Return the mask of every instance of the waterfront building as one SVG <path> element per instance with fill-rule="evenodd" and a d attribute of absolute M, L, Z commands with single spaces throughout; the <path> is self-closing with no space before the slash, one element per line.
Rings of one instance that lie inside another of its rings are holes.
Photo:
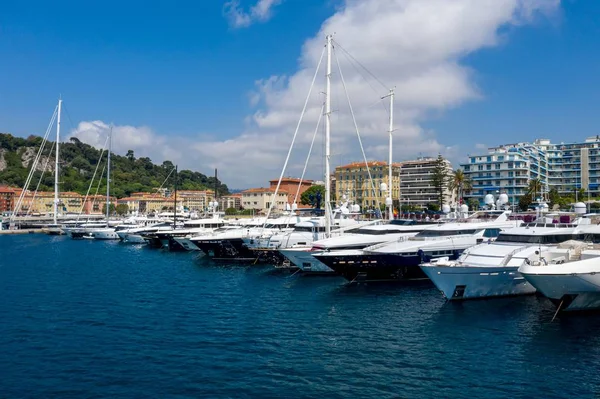
<path fill-rule="evenodd" d="M 267 212 L 271 205 L 275 191 L 275 188 L 264 188 L 252 188 L 241 192 L 241 206 L 245 209 L 254 209 L 260 212 Z M 273 210 L 285 211 L 288 198 L 288 192 L 284 190 L 278 190 L 276 202 Z"/>
<path fill-rule="evenodd" d="M 362 209 L 373 209 L 377 204 L 384 205 L 387 194 L 381 193 L 380 188 L 381 183 L 388 184 L 388 163 L 383 161 L 369 161 L 368 165 L 369 173 L 365 162 L 356 162 L 336 167 L 334 172 L 335 186 L 335 194 L 338 201 L 342 199 L 344 195 L 352 202 L 360 205 Z M 394 163 L 392 166 L 392 201 L 398 201 L 400 194 L 400 177 L 401 163 Z M 370 171 L 372 182 L 368 179 Z"/>
<path fill-rule="evenodd" d="M 492 194 L 507 193 L 510 205 L 516 205 L 520 197 L 527 193 L 529 181 L 533 179 L 539 179 L 541 183 L 543 192 L 538 195 L 545 195 L 550 189 L 555 188 L 562 194 L 572 193 L 576 189 L 583 189 L 594 196 L 599 194 L 600 172 L 600 140 L 598 136 L 586 138 L 585 142 L 552 144 L 549 139 L 537 139 L 533 143 L 523 142 L 498 146 L 489 148 L 487 153 L 479 155 L 469 155 L 467 163 L 461 165 L 466 175 L 473 180 L 473 190 L 465 195 L 478 199 L 482 206 L 485 195 Z"/>
<path fill-rule="evenodd" d="M 219 209 L 223 211 L 227 209 L 232 208 L 238 210 L 242 208 L 242 193 L 236 193 L 231 195 L 221 196 L 218 199 L 219 205 Z"/>
<path fill-rule="evenodd" d="M 310 208 L 310 205 L 305 205 L 301 204 L 300 198 L 302 193 L 304 192 L 314 184 L 316 183 L 311 180 L 302 180 L 298 178 L 288 177 L 283 177 L 281 181 L 279 188 L 280 192 L 282 190 L 287 192 L 287 203 L 291 205 L 296 202 L 298 208 Z M 274 191 L 277 186 L 279 179 L 274 179 L 269 181 L 271 190 L 272 188 Z"/>
<path fill-rule="evenodd" d="M 415 160 L 402 161 L 400 171 L 400 204 L 407 205 L 423 209 L 427 208 L 428 204 L 439 204 L 439 190 L 432 184 L 432 176 L 438 161 L 438 158 L 428 157 L 422 157 Z M 443 191 L 443 203 L 450 205 L 455 203 L 454 193 L 451 192 L 445 184 Z M 448 175 L 453 172 L 452 164 L 444 158 L 443 165 Z"/>
<path fill-rule="evenodd" d="M 15 189 L 7 186 L 0 186 L 0 213 L 9 212 L 13 210 L 15 199 Z"/>

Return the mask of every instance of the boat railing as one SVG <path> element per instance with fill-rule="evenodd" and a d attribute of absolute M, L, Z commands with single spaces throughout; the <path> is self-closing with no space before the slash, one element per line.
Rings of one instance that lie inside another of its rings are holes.
<path fill-rule="evenodd" d="M 526 249 L 533 247 L 535 247 L 535 245 L 528 245 L 530 246 L 519 247 L 515 249 L 505 256 L 500 264 L 502 266 L 506 266 L 514 256 L 515 255 L 520 252 Z"/>

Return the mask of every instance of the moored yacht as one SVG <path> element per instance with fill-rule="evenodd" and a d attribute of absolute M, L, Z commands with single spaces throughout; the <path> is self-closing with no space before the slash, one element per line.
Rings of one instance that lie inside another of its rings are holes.
<path fill-rule="evenodd" d="M 577 234 L 582 223 L 590 220 L 584 219 L 573 224 L 564 224 L 541 221 L 530 223 L 524 226 L 502 231 L 494 242 L 480 244 L 467 249 L 457 260 L 451 260 L 444 258 L 420 264 L 421 269 L 425 273 L 448 300 L 459 300 L 488 297 L 531 294 L 535 292 L 535 288 L 525 280 L 518 271 L 519 267 L 533 260 L 538 256 L 539 252 L 555 247 L 561 243 L 573 239 Z"/>
<path fill-rule="evenodd" d="M 366 247 L 385 242 L 393 241 L 405 236 L 413 236 L 431 226 L 431 223 L 422 223 L 412 220 L 397 219 L 384 224 L 367 225 L 356 228 L 350 232 L 341 235 L 315 241 L 309 246 L 294 246 L 287 248 L 280 248 L 279 252 L 306 274 L 335 274 L 335 271 L 330 268 L 319 260 L 314 255 L 324 252 L 333 253 L 344 250 L 362 249 Z"/>
<path fill-rule="evenodd" d="M 559 311 L 600 310 L 600 246 L 594 243 L 600 242 L 600 228 L 596 225 L 586 230 L 580 237 L 593 242 L 568 241 L 556 247 L 540 251 L 538 259 L 523 264 L 519 267 L 518 271 L 532 286 L 549 299 L 557 306 Z"/>
<path fill-rule="evenodd" d="M 418 265 L 429 260 L 442 257 L 455 259 L 466 249 L 481 242 L 494 240 L 501 230 L 518 226 L 523 222 L 508 219 L 510 211 L 485 211 L 476 213 L 461 221 L 445 223 L 433 226 L 422 231 L 411 237 L 403 236 L 392 242 L 387 242 L 360 249 L 343 250 L 330 253 L 324 252 L 314 255 L 319 260 L 351 282 L 388 281 L 397 281 L 426 278 Z"/>

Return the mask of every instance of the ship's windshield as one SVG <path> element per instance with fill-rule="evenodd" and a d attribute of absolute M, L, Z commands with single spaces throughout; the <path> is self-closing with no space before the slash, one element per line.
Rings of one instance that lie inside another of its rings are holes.
<path fill-rule="evenodd" d="M 419 238 L 422 237 L 428 238 L 429 237 L 456 236 L 454 235 L 471 235 L 476 233 L 476 229 L 462 229 L 460 230 L 424 230 L 418 233 L 415 237 Z"/>
<path fill-rule="evenodd" d="M 417 230 L 406 230 L 394 229 L 380 230 L 376 230 L 364 228 L 360 229 L 358 229 L 354 231 L 351 232 L 356 234 L 371 235 L 385 235 L 389 234 L 406 233 L 413 233 L 422 231 L 421 229 Z"/>
<path fill-rule="evenodd" d="M 523 235 L 509 234 L 501 233 L 496 240 L 498 242 L 512 242 L 521 243 L 544 244 L 556 244 L 573 239 L 573 235 L 571 234 L 540 235 Z"/>

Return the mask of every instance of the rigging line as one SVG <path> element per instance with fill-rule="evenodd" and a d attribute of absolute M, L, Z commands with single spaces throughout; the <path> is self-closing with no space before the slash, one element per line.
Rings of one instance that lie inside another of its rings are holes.
<path fill-rule="evenodd" d="M 376 200 L 376 204 L 379 210 L 380 205 L 378 193 L 374 185 L 373 180 L 364 149 L 360 135 L 359 130 L 353 110 L 343 75 L 336 52 L 334 50 L 334 54 L 340 75 L 342 83 L 348 102 L 349 107 L 351 112 L 352 118 L 357 135 L 360 146 L 362 152 L 366 167 L 368 176 L 371 183 L 371 187 L 373 191 L 374 196 Z"/>
<path fill-rule="evenodd" d="M 321 122 L 325 106 L 325 104 L 323 104 L 321 108 L 321 110 L 313 136 L 304 167 L 300 180 L 297 191 L 294 198 L 294 203 L 296 203 L 300 194 L 300 192 L 301 184 L 304 178 L 307 167 L 311 154 L 315 140 L 316 137 L 319 130 L 320 122 Z"/>
<path fill-rule="evenodd" d="M 345 54 L 353 60 L 359 65 L 370 75 L 385 89 L 387 89 L 391 86 L 385 84 L 378 78 L 367 68 L 354 57 L 337 42 L 338 41 L 332 40 L 335 42 L 336 46 L 340 48 Z"/>
<path fill-rule="evenodd" d="M 10 218 L 11 224 L 16 216 L 16 215 L 22 206 L 23 201 L 27 190 L 37 167 L 37 164 L 42 153 L 53 125 L 56 118 L 58 109 L 58 105 L 57 105 L 52 115 L 51 120 L 48 126 L 37 154 L 35 158 L 32 163 L 32 167 L 27 177 L 24 185 L 16 205 L 15 206 L 14 211 Z"/>
<path fill-rule="evenodd" d="M 386 106 L 385 102 L 381 101 L 381 97 L 379 93 L 371 83 L 369 79 L 367 79 L 363 73 L 359 70 L 353 61 L 350 57 L 348 57 L 347 53 L 344 53 L 349 61 L 350 64 L 369 86 L 373 91 L 373 92 L 377 94 L 378 99 L 377 101 L 372 104 L 374 104 L 378 102 L 382 105 L 383 108 L 388 114 L 389 112 Z M 374 105 L 370 105 L 369 108 L 373 106 Z M 378 83 L 382 84 L 382 81 Z"/>
<path fill-rule="evenodd" d="M 297 124 L 289 150 L 279 179 L 268 211 L 264 222 L 262 228 L 264 231 L 265 226 L 273 208 L 273 207 L 277 201 L 277 196 L 283 176 L 287 167 L 292 150 L 303 118 L 307 107 L 310 96 L 322 62 L 325 51 L 324 47 L 314 74 L 309 91 L 306 98 L 299 120 Z"/>
<path fill-rule="evenodd" d="M 37 195 L 38 190 L 43 178 L 43 176 L 48 166 L 50 158 L 50 154 L 51 155 L 53 150 L 56 143 L 54 141 L 53 143 L 50 150 L 50 151 L 43 168 L 35 190 L 32 199 L 32 203 L 34 202 Z M 26 216 L 28 216 L 32 209 L 31 210 L 31 206 L 27 211 Z"/>
<path fill-rule="evenodd" d="M 106 164 L 104 164 L 103 167 L 98 183 L 96 191 L 94 195 L 94 198 L 92 202 L 92 211 L 97 201 L 97 198 L 100 186 L 102 181 L 102 177 L 106 168 Z M 108 219 L 107 222 L 108 224 Z"/>
<path fill-rule="evenodd" d="M 62 107 L 65 111 L 67 118 L 68 119 L 72 129 L 75 130 L 75 127 L 73 123 L 67 108 L 63 103 Z"/>
<path fill-rule="evenodd" d="M 105 140 L 104 147 L 103 145 L 102 149 L 98 162 L 96 166 L 91 180 L 89 185 L 80 210 L 77 216 L 76 221 L 78 221 L 81 214 L 89 196 L 89 193 L 91 189 L 96 175 L 100 164 L 102 163 L 102 158 L 105 150 L 107 146 L 108 138 L 108 136 Z"/>

